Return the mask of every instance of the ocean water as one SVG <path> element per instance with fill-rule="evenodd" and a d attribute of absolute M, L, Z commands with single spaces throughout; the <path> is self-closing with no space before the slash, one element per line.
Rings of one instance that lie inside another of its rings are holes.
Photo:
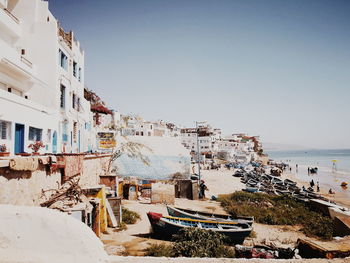
<path fill-rule="evenodd" d="M 292 151 L 271 151 L 267 152 L 270 159 L 277 161 L 282 161 L 290 164 L 292 168 L 292 172 L 296 174 L 299 179 L 306 181 L 311 181 L 312 178 L 316 184 L 317 180 L 322 188 L 331 188 L 337 192 L 343 193 L 350 198 L 350 149 L 344 149 L 340 150 L 314 150 Z M 318 173 L 313 175 L 307 173 L 307 167 L 318 167 Z M 347 182 L 349 184 L 347 189 L 339 185 L 343 182 Z M 298 164 L 298 171 L 296 168 L 296 164 Z"/>

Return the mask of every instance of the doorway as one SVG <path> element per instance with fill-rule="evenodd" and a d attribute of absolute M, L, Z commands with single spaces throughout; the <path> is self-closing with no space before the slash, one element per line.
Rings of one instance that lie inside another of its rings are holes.
<path fill-rule="evenodd" d="M 17 124 L 16 122 L 15 127 L 15 154 L 22 153 L 24 152 L 24 134 L 25 128 L 23 124 Z"/>

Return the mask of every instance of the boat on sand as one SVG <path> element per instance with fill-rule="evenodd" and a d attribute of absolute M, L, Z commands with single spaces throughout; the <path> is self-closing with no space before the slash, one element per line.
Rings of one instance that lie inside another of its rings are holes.
<path fill-rule="evenodd" d="M 197 228 L 205 230 L 210 230 L 222 234 L 227 237 L 227 244 L 242 244 L 245 238 L 251 233 L 252 229 L 251 225 L 245 224 L 240 224 L 233 222 L 222 222 L 206 220 L 201 220 L 168 216 L 164 216 L 160 213 L 148 212 L 147 215 L 152 227 L 154 234 L 162 238 L 167 239 L 171 239 L 173 235 L 177 233 L 182 229 L 186 228 L 191 227 Z"/>
<path fill-rule="evenodd" d="M 222 221 L 235 222 L 239 224 L 245 224 L 252 225 L 253 221 L 254 221 L 254 217 L 250 216 L 238 216 L 234 217 L 230 215 L 218 214 L 210 213 L 206 212 L 196 211 L 188 209 L 179 208 L 177 207 L 167 206 L 167 210 L 169 215 L 175 217 L 187 218 L 196 219 L 206 220 L 217 221 Z"/>

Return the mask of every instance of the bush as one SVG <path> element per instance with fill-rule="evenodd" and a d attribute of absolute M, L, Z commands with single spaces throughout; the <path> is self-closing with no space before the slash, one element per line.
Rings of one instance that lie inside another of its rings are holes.
<path fill-rule="evenodd" d="M 126 224 L 134 224 L 140 219 L 140 215 L 137 213 L 133 211 L 131 211 L 126 208 L 122 208 L 122 222 L 124 222 Z"/>
<path fill-rule="evenodd" d="M 271 225 L 303 225 L 302 231 L 309 236 L 316 236 L 326 240 L 331 239 L 333 231 L 333 224 L 332 219 L 321 214 L 311 211 L 302 203 L 298 202 L 290 196 L 273 196 L 262 193 L 257 193 L 237 192 L 230 195 L 220 196 L 219 200 L 221 204 L 228 212 L 234 216 L 239 215 L 254 216 L 256 222 Z"/>
<path fill-rule="evenodd" d="M 173 250 L 174 256 L 179 257 L 211 257 L 215 258 L 224 257 L 234 257 L 234 253 L 233 249 L 229 248 L 224 245 L 225 236 L 210 230 L 204 230 L 196 228 L 185 228 L 181 230 L 180 229 L 179 233 L 173 236 L 173 240 L 176 242 L 173 246 Z"/>
<path fill-rule="evenodd" d="M 223 257 L 230 258 L 234 257 L 234 252 L 233 248 L 224 246 L 225 236 L 215 232 L 196 228 L 184 228 L 177 233 L 179 234 L 173 235 L 174 244 L 172 245 L 161 244 L 157 245 L 152 245 L 146 249 L 146 256 L 165 257 L 205 257 L 218 258 Z"/>
<path fill-rule="evenodd" d="M 163 244 L 153 244 L 146 248 L 145 252 L 145 256 L 162 257 L 173 257 L 174 255 L 173 250 L 173 246 L 162 243 Z"/>

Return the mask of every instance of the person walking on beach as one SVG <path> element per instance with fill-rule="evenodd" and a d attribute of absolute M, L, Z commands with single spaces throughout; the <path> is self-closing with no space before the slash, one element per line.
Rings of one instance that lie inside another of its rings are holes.
<path fill-rule="evenodd" d="M 310 167 L 308 167 L 308 174 L 310 174 Z"/>
<path fill-rule="evenodd" d="M 298 172 L 298 164 L 296 164 L 296 172 Z"/>
<path fill-rule="evenodd" d="M 317 192 L 320 192 L 319 182 L 317 180 Z"/>
<path fill-rule="evenodd" d="M 313 188 L 315 184 L 314 183 L 313 178 L 310 182 L 310 186 Z"/>

